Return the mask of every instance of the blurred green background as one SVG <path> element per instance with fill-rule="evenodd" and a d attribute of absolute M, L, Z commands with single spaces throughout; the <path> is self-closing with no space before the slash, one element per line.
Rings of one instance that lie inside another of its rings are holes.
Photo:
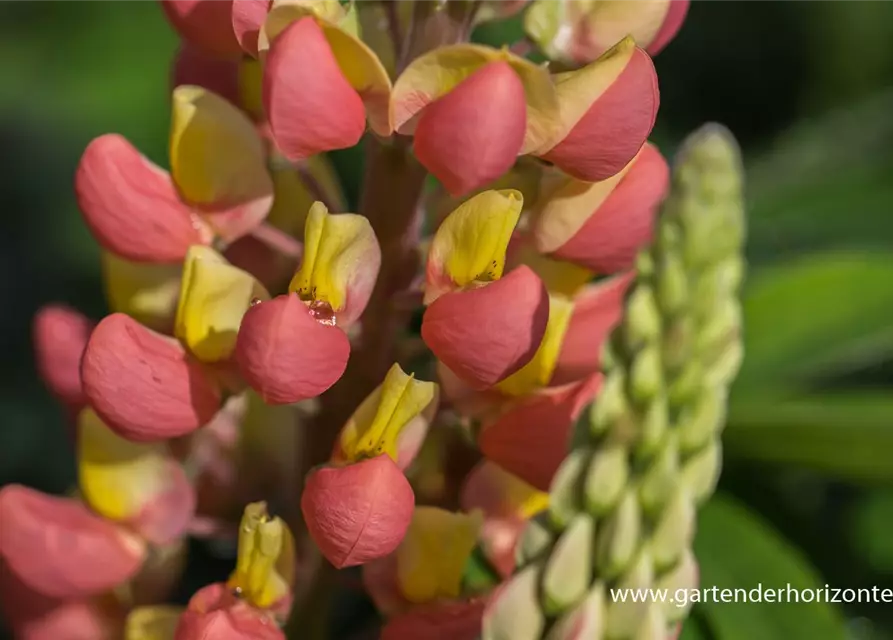
<path fill-rule="evenodd" d="M 681 137 L 708 119 L 724 123 L 738 136 L 747 160 L 751 271 L 745 295 L 747 361 L 734 391 L 725 441 L 726 464 L 718 495 L 703 513 L 697 543 L 704 585 L 733 588 L 811 586 L 893 588 L 893 85 L 893 2 L 822 1 L 818 2 L 694 2 L 680 36 L 656 59 L 663 99 L 654 140 L 670 155 Z M 152 159 L 165 166 L 169 65 L 177 42 L 155 2 L 63 2 L 0 3 L 0 132 L 3 232 L 0 236 L 0 352 L 0 484 L 19 481 L 53 493 L 66 490 L 74 476 L 73 460 L 63 433 L 63 414 L 38 381 L 31 358 L 30 321 L 37 307 L 50 301 L 68 302 L 98 319 L 104 312 L 96 248 L 75 208 L 71 182 L 78 157 L 90 139 L 105 132 L 121 132 Z M 893 606 L 863 602 L 837 606 L 822 604 L 699 604 L 683 637 L 752 640 L 893 639 Z M 512 24 L 482 29 L 476 36 L 491 42 L 518 28 Z M 357 176 L 356 155 L 339 155 L 338 166 L 349 178 Z M 203 563 L 182 594 L 222 568 Z"/>

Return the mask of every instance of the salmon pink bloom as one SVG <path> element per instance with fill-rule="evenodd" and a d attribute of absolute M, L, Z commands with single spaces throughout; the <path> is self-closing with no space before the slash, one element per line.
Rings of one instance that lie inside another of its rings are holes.
<path fill-rule="evenodd" d="M 522 197 L 518 191 L 485 191 L 467 201 L 447 217 L 438 229 L 430 247 L 426 271 L 425 302 L 429 305 L 425 312 L 421 332 L 423 339 L 441 361 L 467 383 L 477 389 L 487 388 L 512 375 L 533 359 L 545 334 L 549 316 L 549 299 L 543 283 L 529 268 L 522 266 L 503 276 L 506 250 L 522 208 Z"/>
<path fill-rule="evenodd" d="M 557 74 L 554 79 L 560 112 L 557 134 L 531 153 L 553 163 L 566 173 L 582 181 L 593 182 L 604 180 L 620 172 L 639 152 L 653 128 L 659 103 L 657 79 L 653 64 L 647 53 L 636 46 L 632 38 L 626 37 L 594 62 L 578 70 Z"/>
<path fill-rule="evenodd" d="M 76 413 L 86 402 L 81 382 L 80 362 L 94 323 L 77 311 L 64 305 L 49 305 L 40 309 L 34 319 L 33 326 L 33 337 L 38 371 L 51 393 Z"/>
<path fill-rule="evenodd" d="M 110 520 L 126 524 L 148 541 L 157 545 L 169 544 L 182 536 L 194 514 L 196 501 L 195 492 L 180 464 L 173 457 L 165 443 L 144 444 L 131 442 L 120 437 L 105 425 L 92 409 L 86 407 L 80 414 L 78 422 L 78 458 L 79 486 L 84 500 L 93 510 Z"/>
<path fill-rule="evenodd" d="M 383 383 L 363 401 L 342 429 L 332 457 L 333 466 L 320 468 L 310 473 L 302 498 L 302 509 L 312 536 L 330 562 L 339 568 L 361 564 L 390 554 L 401 541 L 409 524 L 415 500 L 412 490 L 402 471 L 412 460 L 420 447 L 429 422 L 436 411 L 439 391 L 436 384 L 414 379 L 395 364 L 391 367 Z"/>
<path fill-rule="evenodd" d="M 263 103 L 276 146 L 289 160 L 299 160 L 321 152 L 354 146 L 365 132 L 367 118 L 373 131 L 382 136 L 390 135 L 392 130 L 388 116 L 388 103 L 391 87 L 389 76 L 376 55 L 346 27 L 338 26 L 346 19 L 341 8 L 335 3 L 283 3 L 272 8 L 259 30 L 257 42 L 258 54 L 264 63 Z M 239 29 L 243 29 L 243 39 L 257 21 L 252 8 L 252 17 L 239 16 Z"/>
<path fill-rule="evenodd" d="M 495 420 L 483 426 L 477 441 L 481 450 L 487 458 L 541 491 L 548 491 L 554 474 L 567 454 L 572 427 L 584 408 L 594 397 L 600 388 L 602 379 L 601 374 L 596 374 L 578 383 L 547 389 L 517 402 Z"/>
<path fill-rule="evenodd" d="M 547 0 L 536 0 L 524 16 L 525 30 L 531 38 L 550 58 L 575 63 L 588 63 L 601 55 L 617 42 L 628 35 L 633 37 L 637 44 L 653 56 L 660 52 L 675 36 L 683 23 L 689 7 L 689 0 L 644 0 L 633 4 L 623 0 L 596 1 L 586 0 L 573 0 L 558 2 Z"/>
<path fill-rule="evenodd" d="M 247 601 L 240 599 L 225 583 L 214 583 L 203 588 L 194 594 L 190 600 L 187 608 L 179 618 L 172 640 L 204 640 L 208 638 L 219 638 L 227 640 L 285 640 L 285 634 L 266 613 L 254 608 Z"/>
<path fill-rule="evenodd" d="M 309 473 L 301 500 L 302 511 L 311 536 L 329 562 L 339 569 L 359 565 L 391 553 L 401 542 L 411 521 L 415 501 L 413 491 L 406 478 L 389 455 L 381 454 L 343 467 L 331 466 L 319 468 Z"/>
<path fill-rule="evenodd" d="M 47 495 L 14 483 L 0 490 L 0 561 L 31 589 L 51 598 L 74 599 L 97 595 L 114 588 L 135 576 L 143 563 L 146 553 L 145 543 L 122 527 L 96 516 L 74 500 Z"/>
<path fill-rule="evenodd" d="M 93 409 L 111 429 L 126 439 L 137 441 L 155 441 L 187 434 L 210 421 L 221 406 L 221 391 L 218 384 L 201 364 L 190 356 L 177 341 L 147 329 L 126 315 L 115 313 L 102 320 L 90 336 L 82 361 L 81 372 L 85 393 Z"/>
<path fill-rule="evenodd" d="M 232 23 L 233 0 L 161 0 L 161 5 L 167 18 L 171 25 L 183 39 L 199 47 L 208 54 L 220 57 L 238 57 L 243 52 L 233 32 Z"/>
<path fill-rule="evenodd" d="M 452 601 L 432 604 L 417 608 L 391 618 L 385 625 L 380 636 L 381 640 L 440 640 L 447 637 L 453 640 L 474 640 L 480 636 L 486 600 L 473 599 L 465 601 Z"/>
<path fill-rule="evenodd" d="M 632 268 L 637 251 L 651 240 L 652 229 L 656 212 L 669 187 L 669 166 L 654 145 L 646 144 L 634 159 L 617 174 L 600 182 L 586 183 L 569 177 L 558 183 L 541 202 L 535 213 L 531 233 L 537 249 L 544 254 L 584 266 L 597 273 L 609 274 Z"/>
<path fill-rule="evenodd" d="M 227 243 L 243 236 L 264 220 L 271 206 L 273 187 L 266 165 L 265 149 L 251 121 L 236 107 L 217 95 L 198 86 L 184 85 L 174 88 L 172 122 L 169 143 L 170 175 L 153 165 L 119 134 L 106 134 L 93 140 L 82 155 L 75 177 L 75 189 L 79 206 L 90 229 L 103 247 L 123 258 L 139 262 L 172 263 L 181 261 L 190 245 L 211 243 L 216 235 Z"/>

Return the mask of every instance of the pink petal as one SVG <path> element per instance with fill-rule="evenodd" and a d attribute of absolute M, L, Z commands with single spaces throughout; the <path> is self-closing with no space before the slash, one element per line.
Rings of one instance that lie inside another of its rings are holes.
<path fill-rule="evenodd" d="M 573 424 L 587 403 L 591 401 L 600 388 L 602 380 L 601 374 L 597 374 L 577 384 L 547 390 L 520 403 L 482 430 L 478 443 L 483 454 L 489 459 L 542 491 L 548 491 L 552 478 L 568 452 L 569 438 Z"/>
<path fill-rule="evenodd" d="M 143 562 L 145 555 L 145 545 L 121 528 L 92 514 L 81 504 L 73 500 L 47 495 L 23 486 L 12 484 L 0 489 L 0 556 L 16 576 L 31 588 L 47 596 L 58 598 L 75 598 L 102 593 L 115 587 L 135 576 Z"/>
<path fill-rule="evenodd" d="M 345 78 L 320 27 L 313 18 L 307 17 L 292 23 L 274 40 L 265 60 L 263 83 L 263 102 L 277 146 L 288 159 L 295 161 L 322 152 L 355 146 L 364 133 L 366 123 L 364 106 L 360 97 Z"/>
<path fill-rule="evenodd" d="M 443 97 L 425 107 L 416 126 L 413 149 L 421 164 L 437 177 L 453 196 L 460 196 L 489 183 L 500 177 L 513 166 L 524 141 L 526 126 L 526 102 L 524 88 L 516 72 L 505 62 L 492 62 L 476 71 Z"/>
<path fill-rule="evenodd" d="M 203 87 L 224 98 L 235 105 L 240 106 L 241 100 L 239 78 L 239 59 L 223 59 L 209 55 L 198 47 L 187 42 L 183 42 L 178 49 L 173 65 L 172 74 L 172 87 L 183 85 L 195 85 Z M 240 0 L 236 4 L 242 4 L 245 0 Z"/>
<path fill-rule="evenodd" d="M 213 583 L 196 592 L 191 599 L 187 609 L 182 615 L 173 640 L 285 640 L 286 637 L 268 614 L 251 606 L 247 602 L 236 597 L 225 583 Z"/>
<path fill-rule="evenodd" d="M 397 577 L 397 554 L 393 553 L 384 557 L 373 560 L 363 565 L 362 570 L 362 580 L 365 591 L 372 600 L 379 612 L 387 616 L 406 609 L 413 605 L 405 599 L 400 589 Z"/>
<path fill-rule="evenodd" d="M 272 4 L 271 0 L 239 0 L 232 3 L 232 25 L 235 36 L 243 50 L 254 58 L 258 57 L 258 35 Z"/>
<path fill-rule="evenodd" d="M 231 14 L 233 10 L 233 0 L 161 0 L 162 7 L 168 20 L 181 37 L 196 45 L 209 54 L 221 57 L 237 57 L 243 53 L 233 31 Z"/>
<path fill-rule="evenodd" d="M 382 455 L 343 467 L 322 467 L 310 472 L 301 500 L 302 511 L 311 536 L 327 559 L 337 568 L 356 566 L 387 555 L 394 551 L 403 539 L 411 521 L 415 503 L 414 494 L 407 479 L 388 455 Z"/>
<path fill-rule="evenodd" d="M 33 336 L 36 355 L 36 365 L 39 373 L 49 389 L 58 399 L 76 410 L 83 406 L 86 402 L 81 382 L 80 367 L 81 358 L 94 323 L 79 312 L 64 305 L 51 304 L 41 308 L 35 316 L 33 324 Z"/>
<path fill-rule="evenodd" d="M 166 489 L 148 503 L 130 525 L 147 541 L 156 545 L 170 544 L 183 536 L 192 520 L 196 509 L 196 493 L 194 488 L 181 465 L 172 459 L 169 463 L 169 472 Z"/>
<path fill-rule="evenodd" d="M 516 549 L 522 535 L 529 522 L 520 518 L 500 518 L 486 520 L 480 534 L 480 546 L 486 557 L 502 578 L 509 578 L 516 569 Z"/>
<path fill-rule="evenodd" d="M 657 78 L 652 61 L 642 49 L 636 49 L 629 62 L 619 76 L 594 103 L 563 140 L 542 157 L 575 178 L 590 182 L 600 181 L 615 175 L 629 163 L 644 144 L 654 125 L 659 103 Z"/>
<path fill-rule="evenodd" d="M 486 602 L 482 600 L 451 602 L 423 606 L 392 618 L 385 626 L 380 636 L 380 640 L 474 640 L 480 636 L 482 628 L 482 619 Z"/>
<path fill-rule="evenodd" d="M 95 139 L 88 145 L 79 163 L 75 177 L 75 190 L 77 201 L 86 223 L 97 240 L 103 247 L 123 258 L 139 262 L 176 263 L 183 259 L 189 246 L 193 244 L 207 244 L 211 238 L 196 215 L 180 199 L 169 175 L 147 160 L 123 137 L 117 134 L 106 134 Z"/>
<path fill-rule="evenodd" d="M 669 0 L 669 9 L 659 30 L 647 48 L 648 53 L 652 56 L 657 54 L 676 36 L 682 25 L 686 17 L 689 7 L 689 0 Z"/>
<path fill-rule="evenodd" d="M 481 287 L 442 295 L 428 307 L 423 318 L 421 335 L 436 357 L 473 388 L 480 390 L 492 386 L 520 369 L 531 360 L 539 347 L 545 332 L 549 313 L 548 294 L 541 280 L 529 267 L 519 266 L 500 279 Z"/>
<path fill-rule="evenodd" d="M 237 341 L 235 355 L 243 376 L 250 385 L 268 404 L 288 404 L 318 396 L 334 384 L 345 371 L 350 351 L 350 344 L 344 332 L 339 328 L 317 322 L 306 305 L 295 294 L 285 294 L 268 301 L 256 304 L 249 309 L 243 318 Z"/>
<path fill-rule="evenodd" d="M 646 145 L 627 173 L 607 198 L 591 215 L 576 234 L 551 255 L 554 257 L 582 265 L 598 273 L 615 273 L 632 267 L 639 250 L 651 240 L 656 212 L 667 193 L 669 186 L 670 174 L 667 162 L 654 146 Z"/>
<path fill-rule="evenodd" d="M 92 406 L 109 427 L 125 438 L 135 441 L 156 441 L 185 435 L 209 422 L 220 407 L 221 393 L 217 384 L 210 378 L 201 364 L 191 358 L 179 343 L 146 328 L 128 316 L 117 312 L 102 320 L 92 334 L 83 357 L 81 370 L 85 392 Z"/>
<path fill-rule="evenodd" d="M 573 312 L 563 340 L 556 367 L 551 378 L 550 385 L 557 386 L 576 382 L 595 373 L 599 370 L 602 347 L 613 329 L 622 317 L 624 296 L 635 275 L 634 271 L 599 282 L 588 287 L 576 298 Z"/>

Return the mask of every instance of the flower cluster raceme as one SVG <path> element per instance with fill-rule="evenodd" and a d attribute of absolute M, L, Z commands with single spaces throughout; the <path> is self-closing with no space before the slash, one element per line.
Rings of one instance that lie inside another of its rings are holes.
<path fill-rule="evenodd" d="M 640 250 L 651 242 L 656 212 L 669 190 L 669 166 L 649 139 L 660 101 L 652 58 L 678 31 L 688 0 L 644 2 L 340 2 L 336 0 L 160 0 L 164 15 L 181 39 L 172 67 L 167 169 L 155 165 L 121 134 L 105 134 L 88 143 L 75 172 L 74 192 L 85 223 L 100 246 L 108 315 L 96 322 L 61 304 L 42 308 L 33 322 L 38 371 L 67 411 L 78 462 L 77 493 L 62 499 L 14 484 L 0 491 L 0 590 L 17 633 L 27 640 L 178 640 L 306 637 L 308 600 L 335 582 L 324 572 L 362 565 L 362 584 L 386 620 L 383 639 L 478 638 L 493 586 L 512 576 L 519 538 L 529 519 L 549 508 L 549 490 L 568 450 L 573 425 L 603 387 L 601 348 L 620 321 Z M 179 575 L 187 536 L 237 541 L 234 571 L 195 593 L 185 608 L 161 604 Z M 529 39 L 560 68 L 533 62 L 516 47 L 494 48 L 468 42 L 473 26 L 523 11 Z M 348 203 L 327 153 L 362 144 L 369 148 L 359 202 Z"/>

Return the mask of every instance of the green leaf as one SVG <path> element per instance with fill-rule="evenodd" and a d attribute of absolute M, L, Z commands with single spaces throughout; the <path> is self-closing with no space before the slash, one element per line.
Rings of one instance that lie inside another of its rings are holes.
<path fill-rule="evenodd" d="M 858 482 L 885 482 L 893 480 L 893 466 L 890 453 L 893 449 L 893 395 L 881 392 L 865 391 L 844 393 L 840 392 L 782 400 L 736 398 L 731 405 L 728 425 L 724 434 L 724 449 L 728 456 L 788 465 L 798 465 L 818 470 L 841 479 Z"/>
<path fill-rule="evenodd" d="M 789 585 L 792 590 L 824 589 L 824 583 L 799 550 L 792 546 L 756 514 L 726 496 L 718 495 L 702 510 L 695 548 L 701 572 L 701 591 L 716 588 L 720 595 L 723 589 L 738 590 L 738 602 L 709 601 L 697 604 L 695 610 L 705 621 L 713 637 L 719 640 L 783 639 L 788 640 L 845 640 L 847 635 L 843 617 L 834 606 L 823 602 L 743 602 L 740 589 L 750 592 L 760 587 L 764 593 L 769 589 L 787 591 Z"/>
<path fill-rule="evenodd" d="M 790 387 L 803 382 L 811 375 L 866 357 L 890 356 L 893 346 L 893 256 L 879 253 L 834 251 L 815 254 L 781 265 L 761 270 L 751 281 L 745 292 L 744 307 L 745 360 L 734 390 L 742 393 L 757 390 L 784 391 L 782 384 Z"/>
<path fill-rule="evenodd" d="M 893 538 L 890 534 L 893 529 L 893 489 L 873 491 L 860 503 L 856 506 L 852 530 L 853 534 L 853 547 L 873 570 L 889 575 L 893 575 Z"/>

